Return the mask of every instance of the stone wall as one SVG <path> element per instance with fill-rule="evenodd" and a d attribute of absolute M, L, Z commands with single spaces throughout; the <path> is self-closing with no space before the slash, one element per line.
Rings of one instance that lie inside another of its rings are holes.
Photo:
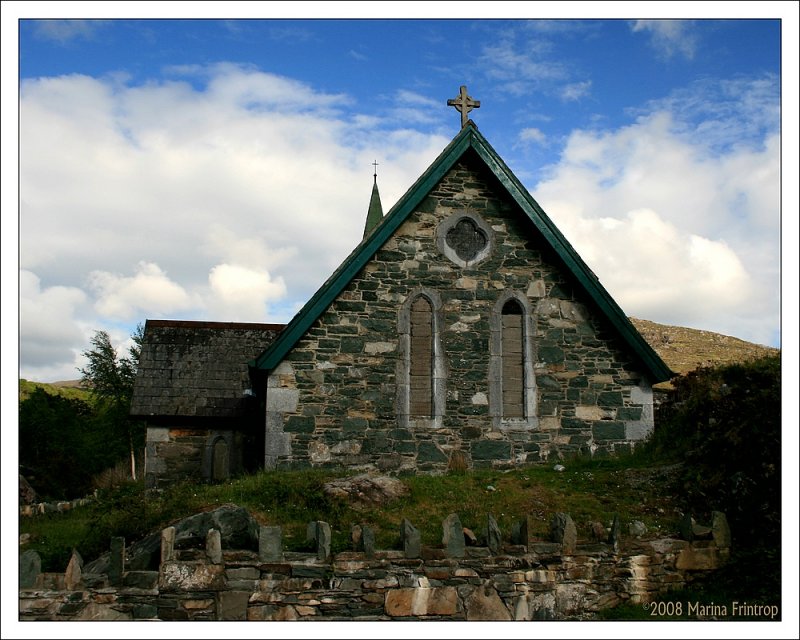
<path fill-rule="evenodd" d="M 574 538 L 575 527 L 567 514 L 556 514 L 551 528 L 555 541 L 545 542 L 527 538 L 525 521 L 515 528 L 516 544 L 502 544 L 492 517 L 487 518 L 486 546 L 476 546 L 454 513 L 443 522 L 442 547 L 431 548 L 420 545 L 418 531 L 405 520 L 401 530 L 402 550 L 376 550 L 369 527 L 355 527 L 352 533 L 355 551 L 330 554 L 330 528 L 323 522 L 310 523 L 308 533 L 317 550 L 309 553 L 286 552 L 282 548 L 280 527 L 260 527 L 257 550 L 222 550 L 219 529 L 209 529 L 204 549 L 175 549 L 175 527 L 162 531 L 160 564 L 157 571 L 126 571 L 124 540 L 115 537 L 107 574 L 82 573 L 83 561 L 75 551 L 65 574 L 38 573 L 36 552 L 24 552 L 20 559 L 19 620 L 336 620 L 343 621 L 394 620 L 562 620 L 591 618 L 592 613 L 626 602 L 649 603 L 668 590 L 680 588 L 706 576 L 729 558 L 730 533 L 723 515 L 717 513 L 711 529 L 694 528 L 693 540 L 666 538 L 647 540 L 621 538 L 616 523 L 607 541 L 581 544 Z"/>
<path fill-rule="evenodd" d="M 145 453 L 145 483 L 148 488 L 160 488 L 189 479 L 197 481 L 219 481 L 242 472 L 243 468 L 243 432 L 227 429 L 212 429 L 157 426 L 148 426 Z M 220 461 L 219 450 L 224 448 L 224 460 Z"/>
<path fill-rule="evenodd" d="M 495 178 L 462 162 L 449 172 L 318 319 L 268 378 L 265 465 L 269 467 L 337 466 L 388 471 L 443 471 L 450 465 L 501 468 L 575 455 L 602 455 L 629 448 L 653 428 L 653 397 L 651 384 L 614 336 L 614 332 L 547 243 L 512 201 L 499 198 Z M 435 333 L 434 414 L 429 421 L 408 416 L 405 371 L 408 347 L 403 326 L 404 306 L 419 293 L 427 297 L 433 306 Z M 526 312 L 525 416 L 506 420 L 500 415 L 497 322 L 504 301 L 515 299 Z M 486 244 L 471 260 L 461 258 L 447 240 L 454 219 L 467 220 Z"/>

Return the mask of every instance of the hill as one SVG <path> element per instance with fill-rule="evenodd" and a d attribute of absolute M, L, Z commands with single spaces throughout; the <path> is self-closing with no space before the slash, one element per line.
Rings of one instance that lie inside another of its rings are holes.
<path fill-rule="evenodd" d="M 89 393 L 87 389 L 81 386 L 80 380 L 65 381 L 61 382 L 45 383 L 30 381 L 21 378 L 19 381 L 19 401 L 21 402 L 28 398 L 35 388 L 40 388 L 50 395 L 59 395 L 68 398 L 78 399 L 88 401 L 89 397 Z"/>
<path fill-rule="evenodd" d="M 669 367 L 677 374 L 685 374 L 700 367 L 716 366 L 751 361 L 762 357 L 780 355 L 779 349 L 749 342 L 733 337 L 713 332 L 683 327 L 671 326 L 634 318 L 629 318 L 635 327 Z"/>

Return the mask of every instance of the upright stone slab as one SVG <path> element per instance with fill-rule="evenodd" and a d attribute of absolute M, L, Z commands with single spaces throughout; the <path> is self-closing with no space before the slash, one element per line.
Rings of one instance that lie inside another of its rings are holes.
<path fill-rule="evenodd" d="M 550 533 L 551 541 L 558 543 L 562 546 L 562 554 L 569 555 L 574 554 L 577 543 L 577 531 L 574 522 L 569 514 L 561 512 L 555 514 L 550 523 Z"/>
<path fill-rule="evenodd" d="M 111 540 L 111 548 L 107 575 L 108 575 L 109 584 L 113 586 L 120 586 L 122 583 L 122 579 L 125 568 L 125 541 L 124 537 L 113 537 Z M 163 556 L 163 542 L 162 544 L 162 558 Z M 174 528 L 173 530 L 173 541 L 174 539 Z"/>
<path fill-rule="evenodd" d="M 516 521 L 512 523 L 511 536 L 511 543 L 515 545 L 527 545 L 528 540 L 527 527 L 527 518 L 526 520 Z"/>
<path fill-rule="evenodd" d="M 711 526 L 713 539 L 717 547 L 722 548 L 729 548 L 731 545 L 731 533 L 727 519 L 724 513 L 715 510 L 712 514 L 712 521 Z"/>
<path fill-rule="evenodd" d="M 461 558 L 465 556 L 465 543 L 463 527 L 457 514 L 453 513 L 448 516 L 443 522 L 443 536 L 442 541 L 448 557 Z"/>
<path fill-rule="evenodd" d="M 371 527 L 363 526 L 362 529 L 362 540 L 363 550 L 367 558 L 375 558 L 375 536 L 374 531 Z"/>
<path fill-rule="evenodd" d="M 501 534 L 498 523 L 492 514 L 488 514 L 487 521 L 487 545 L 492 555 L 497 555 L 500 553 L 501 545 Z"/>
<path fill-rule="evenodd" d="M 421 536 L 419 530 L 414 527 L 406 518 L 401 523 L 401 528 L 400 535 L 404 553 L 406 558 L 419 558 L 421 554 Z"/>
<path fill-rule="evenodd" d="M 162 564 L 173 560 L 175 555 L 174 551 L 174 547 L 176 536 L 176 531 L 175 527 L 168 527 L 163 529 L 161 535 L 161 556 L 160 560 Z"/>
<path fill-rule="evenodd" d="M 27 550 L 19 555 L 19 589 L 31 589 L 36 587 L 39 576 L 41 573 L 41 559 L 38 553 L 33 550 Z"/>
<path fill-rule="evenodd" d="M 690 513 L 686 512 L 682 517 L 678 525 L 681 538 L 690 542 L 694 540 L 694 521 Z"/>
<path fill-rule="evenodd" d="M 209 529 L 206 538 L 206 555 L 210 563 L 215 564 L 222 564 L 223 555 L 222 554 L 221 535 L 219 530 L 215 529 Z"/>
<path fill-rule="evenodd" d="M 621 523 L 618 514 L 615 514 L 612 523 L 608 538 L 608 544 L 612 546 L 614 552 L 618 552 L 619 550 L 621 538 Z"/>
<path fill-rule="evenodd" d="M 259 559 L 264 562 L 279 562 L 283 560 L 282 543 L 282 530 L 280 526 L 260 526 L 259 531 Z"/>
<path fill-rule="evenodd" d="M 65 586 L 67 590 L 76 590 L 82 585 L 82 574 L 83 560 L 77 550 L 73 549 L 71 557 L 65 572 Z"/>
<path fill-rule="evenodd" d="M 369 527 L 365 525 L 356 525 L 351 528 L 351 538 L 354 551 L 361 551 L 365 553 L 366 557 L 373 558 L 375 553 L 375 542 L 374 531 Z"/>
<path fill-rule="evenodd" d="M 316 534 L 316 541 L 317 559 L 321 561 L 325 561 L 329 559 L 330 555 L 331 535 L 330 525 L 328 523 L 321 521 L 317 521 Z"/>

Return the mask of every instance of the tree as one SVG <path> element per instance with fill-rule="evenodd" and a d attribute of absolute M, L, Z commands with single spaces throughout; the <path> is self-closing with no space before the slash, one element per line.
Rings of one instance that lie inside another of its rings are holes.
<path fill-rule="evenodd" d="M 106 331 L 96 331 L 90 342 L 93 348 L 81 353 L 88 359 L 88 365 L 84 368 L 79 368 L 83 382 L 89 389 L 97 404 L 104 409 L 113 425 L 122 431 L 128 442 L 130 457 L 132 478 L 136 480 L 136 445 L 142 438 L 141 425 L 131 419 L 129 415 L 134 383 L 138 368 L 144 334 L 144 327 L 140 322 L 131 336 L 133 344 L 129 349 L 127 357 L 118 357 L 109 335 Z"/>

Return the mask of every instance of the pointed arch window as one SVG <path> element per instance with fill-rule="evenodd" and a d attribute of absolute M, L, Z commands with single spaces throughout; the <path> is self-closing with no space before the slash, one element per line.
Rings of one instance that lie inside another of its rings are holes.
<path fill-rule="evenodd" d="M 536 406 L 536 385 L 533 366 L 534 361 L 533 314 L 526 296 L 519 292 L 507 291 L 495 304 L 491 319 L 490 360 L 490 411 L 494 428 L 500 430 L 530 428 L 538 426 Z"/>
<path fill-rule="evenodd" d="M 433 312 L 431 304 L 428 299 L 423 296 L 418 296 L 411 305 L 410 347 L 409 391 L 410 399 L 410 416 L 415 417 L 425 417 L 430 418 L 433 414 Z"/>
<path fill-rule="evenodd" d="M 525 380 L 524 369 L 524 342 L 523 311 L 518 301 L 514 299 L 510 299 L 503 305 L 501 315 L 502 334 L 501 338 L 502 356 L 502 417 L 507 418 L 524 418 L 524 384 Z"/>
<path fill-rule="evenodd" d="M 442 305 L 440 297 L 435 291 L 420 288 L 412 291 L 400 309 L 398 321 L 399 352 L 400 356 L 397 363 L 397 413 L 400 426 L 436 427 L 441 426 L 445 408 L 445 364 L 439 337 L 440 318 Z"/>

